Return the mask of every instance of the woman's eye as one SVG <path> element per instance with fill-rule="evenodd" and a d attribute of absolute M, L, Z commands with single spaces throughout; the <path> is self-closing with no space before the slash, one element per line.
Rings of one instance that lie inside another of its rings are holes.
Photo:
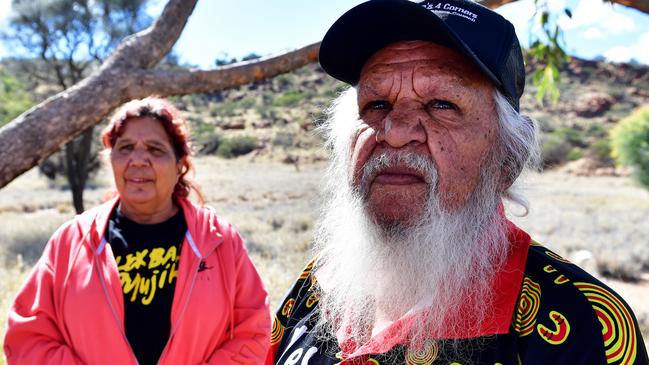
<path fill-rule="evenodd" d="M 443 109 L 443 110 L 447 109 L 456 110 L 458 109 L 456 105 L 454 103 L 444 100 L 443 100 L 436 99 L 429 102 L 428 105 L 429 108 L 438 109 Z"/>
<path fill-rule="evenodd" d="M 165 154 L 165 150 L 163 148 L 159 147 L 152 146 L 148 148 L 148 151 L 152 154 L 156 156 L 161 156 Z"/>
<path fill-rule="evenodd" d="M 118 146 L 118 151 L 121 152 L 129 152 L 133 150 L 133 146 L 129 144 L 125 145 L 122 145 Z"/>

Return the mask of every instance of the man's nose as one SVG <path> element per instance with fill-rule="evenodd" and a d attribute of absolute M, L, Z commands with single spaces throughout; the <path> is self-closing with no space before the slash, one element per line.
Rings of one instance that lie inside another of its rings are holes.
<path fill-rule="evenodd" d="M 399 148 L 411 145 L 421 144 L 426 142 L 426 135 L 423 124 L 427 117 L 427 115 L 421 106 L 411 103 L 407 103 L 402 105 L 397 104 L 393 108 L 382 121 L 384 125 L 380 126 L 376 138 L 378 143 L 385 143 L 394 148 Z"/>

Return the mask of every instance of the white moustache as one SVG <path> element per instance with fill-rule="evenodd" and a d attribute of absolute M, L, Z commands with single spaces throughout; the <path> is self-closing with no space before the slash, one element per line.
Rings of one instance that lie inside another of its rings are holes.
<path fill-rule="evenodd" d="M 362 197 L 366 197 L 370 186 L 375 177 L 388 169 L 397 167 L 410 169 L 421 175 L 427 183 L 431 186 L 431 190 L 435 189 L 437 185 L 438 175 L 437 169 L 433 161 L 430 157 L 409 152 L 398 151 L 392 152 L 384 152 L 368 159 L 363 168 L 363 173 L 360 183 L 360 193 Z"/>

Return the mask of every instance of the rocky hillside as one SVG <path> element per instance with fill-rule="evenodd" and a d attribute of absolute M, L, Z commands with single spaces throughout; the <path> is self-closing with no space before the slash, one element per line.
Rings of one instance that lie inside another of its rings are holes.
<path fill-rule="evenodd" d="M 182 96 L 173 99 L 191 122 L 197 150 L 200 154 L 215 154 L 228 158 L 243 155 L 256 159 L 268 159 L 295 164 L 307 163 L 325 158 L 320 139 L 313 131 L 324 116 L 323 111 L 340 91 L 347 86 L 326 75 L 316 63 L 287 74 L 253 84 L 221 92 Z M 528 83 L 521 105 L 522 112 L 538 120 L 543 132 L 543 155 L 545 167 L 563 166 L 570 161 L 569 168 L 580 174 L 598 171 L 608 174 L 618 174 L 613 168 L 608 140 L 608 130 L 618 121 L 640 105 L 649 104 L 649 66 L 628 64 L 612 64 L 599 61 L 589 61 L 573 58 L 561 72 L 560 101 L 555 104 L 538 102 L 535 97 L 536 90 L 531 81 L 531 73 L 538 65 L 528 64 Z M 3 85 L 25 85 L 34 103 L 55 92 L 56 87 L 15 77 L 10 84 L 3 81 Z M 25 66 L 39 67 L 38 62 L 11 60 L 3 60 L 0 64 L 2 75 L 25 75 Z"/>
<path fill-rule="evenodd" d="M 312 132 L 323 117 L 323 111 L 345 85 L 327 76 L 316 64 L 262 82 L 218 93 L 185 96 L 176 98 L 177 104 L 183 109 L 193 125 L 199 152 L 205 154 L 215 153 L 225 157 L 248 154 L 256 158 L 268 158 L 292 163 L 313 161 L 323 158 L 320 138 Z M 557 104 L 538 102 L 535 97 L 536 89 L 529 79 L 522 103 L 522 112 L 537 119 L 544 134 L 543 145 L 545 166 L 550 167 L 585 158 L 596 161 L 596 167 L 612 166 L 607 137 L 608 129 L 638 106 L 649 103 L 649 67 L 641 65 L 619 64 L 573 59 L 561 72 L 561 98 Z M 527 65 L 529 74 L 535 65 Z"/>

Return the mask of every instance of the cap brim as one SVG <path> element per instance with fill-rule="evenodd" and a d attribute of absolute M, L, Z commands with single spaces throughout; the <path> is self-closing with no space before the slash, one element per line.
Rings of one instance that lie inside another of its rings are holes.
<path fill-rule="evenodd" d="M 371 56 L 389 44 L 406 40 L 423 40 L 443 45 L 458 51 L 475 63 L 480 69 L 497 87 L 501 86 L 499 81 L 462 40 L 434 13 L 418 4 L 405 0 L 375 0 L 358 5 L 341 16 L 331 27 L 324 37 L 320 48 L 319 61 L 324 70 L 333 77 L 352 85 L 356 85 L 359 80 L 361 69 Z"/>

